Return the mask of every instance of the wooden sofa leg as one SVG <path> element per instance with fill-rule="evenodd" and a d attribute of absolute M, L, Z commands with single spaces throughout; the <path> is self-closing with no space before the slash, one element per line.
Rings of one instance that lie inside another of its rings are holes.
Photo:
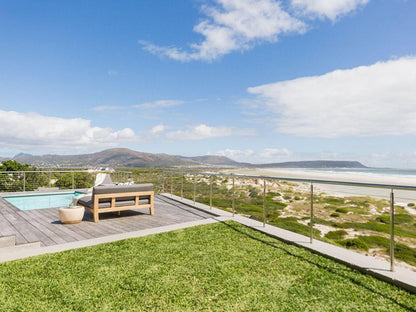
<path fill-rule="evenodd" d="M 149 211 L 150 215 L 154 215 L 154 204 L 153 197 L 150 198 L 151 204 L 151 208 L 150 206 Z"/>
<path fill-rule="evenodd" d="M 96 224 L 99 220 L 99 216 L 98 211 L 94 211 L 93 214 L 93 219 Z"/>

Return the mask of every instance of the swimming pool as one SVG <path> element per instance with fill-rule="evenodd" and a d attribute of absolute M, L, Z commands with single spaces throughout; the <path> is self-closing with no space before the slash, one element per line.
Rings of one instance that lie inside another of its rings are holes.
<path fill-rule="evenodd" d="M 78 192 L 72 192 L 70 193 L 62 193 L 44 194 L 28 195 L 6 196 L 3 197 L 4 199 L 15 206 L 21 210 L 25 210 L 42 209 L 49 208 L 62 207 L 69 206 L 75 196 L 82 194 Z"/>

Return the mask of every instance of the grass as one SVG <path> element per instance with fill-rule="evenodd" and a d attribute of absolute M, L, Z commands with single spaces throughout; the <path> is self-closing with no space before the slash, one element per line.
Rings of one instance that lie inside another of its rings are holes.
<path fill-rule="evenodd" d="M 212 224 L 134 239 L 127 240 L 0 264 L 0 306 L 2 311 L 304 311 L 306 307 L 310 311 L 415 311 L 416 296 L 405 291 L 300 248 L 282 242 L 233 222 Z"/>

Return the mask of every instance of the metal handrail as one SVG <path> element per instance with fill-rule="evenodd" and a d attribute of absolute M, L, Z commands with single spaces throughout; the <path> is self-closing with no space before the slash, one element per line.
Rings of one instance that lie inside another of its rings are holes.
<path fill-rule="evenodd" d="M 48 187 L 51 187 L 51 175 L 56 173 L 61 174 L 65 174 L 72 173 L 72 189 L 75 189 L 75 173 L 87 173 L 94 174 L 99 173 L 122 174 L 132 174 L 132 172 L 123 170 L 117 170 L 113 171 L 107 170 L 96 170 L 86 169 L 80 170 L 76 169 L 72 170 L 50 170 L 38 169 L 40 170 L 18 171 L 0 171 L 0 179 L 5 176 L 12 175 L 12 176 L 16 175 L 23 178 L 23 180 L 19 179 L 22 183 L 22 189 L 25 193 L 27 189 L 27 180 L 28 174 L 35 174 L 37 175 L 48 174 L 49 178 Z M 15 192 L 18 190 L 11 190 Z"/>
<path fill-rule="evenodd" d="M 210 176 L 210 196 L 209 200 L 210 204 L 210 209 L 212 209 L 212 176 L 232 178 L 232 215 L 235 215 L 235 178 L 248 179 L 264 179 L 263 210 L 263 227 L 266 223 L 266 180 L 279 181 L 286 181 L 306 183 L 310 183 L 310 235 L 310 243 L 313 243 L 314 210 L 313 204 L 314 184 L 323 184 L 342 185 L 358 187 L 366 187 L 390 189 L 390 270 L 394 272 L 394 250 L 395 246 L 394 237 L 394 189 L 399 190 L 407 190 L 416 191 L 416 186 L 388 184 L 372 183 L 343 181 L 331 180 L 309 179 L 299 178 L 279 177 L 251 175 L 227 174 L 225 173 L 199 172 L 191 171 L 164 170 L 162 173 L 162 188 L 164 191 L 164 173 L 170 173 L 171 189 L 171 195 L 172 193 L 172 178 L 173 174 L 182 174 L 182 179 L 185 174 L 194 176 L 193 200 L 195 206 L 196 188 L 196 175 Z M 183 179 L 181 185 L 181 200 L 183 196 Z"/>
<path fill-rule="evenodd" d="M 416 191 L 416 186 L 408 185 L 386 184 L 375 183 L 355 182 L 348 181 L 328 180 L 312 179 L 283 177 L 267 176 L 230 174 L 218 173 L 205 172 L 183 171 L 165 170 L 164 172 L 168 173 L 185 174 L 190 174 L 203 175 L 224 177 L 245 178 L 260 179 L 275 180 L 297 182 L 313 183 L 322 184 L 347 185 L 349 186 L 364 187 L 382 188 L 391 189 L 412 190 Z"/>

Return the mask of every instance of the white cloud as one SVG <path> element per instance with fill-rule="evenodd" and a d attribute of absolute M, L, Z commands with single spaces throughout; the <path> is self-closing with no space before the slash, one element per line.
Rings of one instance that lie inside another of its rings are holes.
<path fill-rule="evenodd" d="M 276 130 L 281 133 L 301 136 L 333 138 L 345 136 L 412 135 L 416 135 L 416 57 L 404 57 L 399 59 L 376 63 L 370 66 L 362 66 L 346 70 L 337 70 L 320 76 L 306 77 L 249 88 L 248 92 L 257 95 L 255 101 L 257 108 L 261 102 L 264 109 L 270 113 L 274 119 Z"/>
<path fill-rule="evenodd" d="M 233 51 L 240 51 L 248 49 L 261 42 L 274 42 L 278 40 L 279 35 L 291 33 L 303 33 L 306 27 L 303 22 L 292 16 L 281 8 L 280 1 L 268 0 L 215 0 L 217 6 L 203 6 L 202 11 L 206 17 L 198 24 L 194 27 L 194 31 L 204 37 L 203 41 L 199 43 L 194 43 L 190 45 L 190 51 L 185 51 L 175 47 L 168 47 L 158 46 L 148 42 L 140 40 L 139 42 L 144 49 L 154 54 L 165 56 L 175 60 L 182 61 L 203 60 L 210 61 L 229 53 Z"/>
<path fill-rule="evenodd" d="M 95 106 L 97 107 L 93 107 L 91 110 L 95 111 L 99 111 L 114 110 L 118 110 L 125 109 L 125 107 L 121 106 Z"/>
<path fill-rule="evenodd" d="M 184 101 L 180 100 L 156 100 L 158 101 L 148 102 L 131 106 L 134 108 L 141 109 L 152 109 L 165 108 L 177 106 L 182 104 L 185 103 Z"/>
<path fill-rule="evenodd" d="M 96 111 L 123 110 L 130 109 L 135 109 L 148 110 L 166 108 L 171 107 L 178 106 L 184 103 L 185 103 L 185 101 L 179 100 L 157 100 L 155 101 L 142 103 L 140 104 L 128 106 L 105 106 L 107 105 L 93 107 L 91 110 Z"/>
<path fill-rule="evenodd" d="M 217 127 L 208 126 L 204 124 L 200 124 L 200 125 L 188 127 L 186 130 L 182 130 L 172 131 L 165 134 L 168 139 L 181 140 L 201 140 L 205 139 L 222 137 L 237 136 L 243 136 L 252 135 L 253 131 L 250 129 L 243 129 L 231 127 L 227 127 L 223 126 Z"/>
<path fill-rule="evenodd" d="M 22 113 L 11 111 L 6 111 L 0 110 L 0 142 L 3 147 L 21 149 L 21 148 L 39 150 L 67 151 L 77 149 L 86 149 L 116 146 L 121 143 L 137 139 L 133 130 L 128 128 L 117 131 L 110 128 L 92 127 L 90 120 L 79 118 L 68 119 L 55 117 L 45 116 L 35 113 Z"/>
<path fill-rule="evenodd" d="M 159 136 L 163 134 L 166 129 L 166 127 L 162 124 L 158 125 L 157 125 L 151 128 L 151 131 L 150 129 L 149 134 L 155 136 Z"/>
<path fill-rule="evenodd" d="M 281 35 L 296 34 L 303 34 L 308 30 L 307 22 L 314 18 L 322 19 L 327 18 L 333 21 L 367 4 L 371 0 L 290 0 L 286 6 L 282 6 L 282 1 L 272 0 L 214 0 L 212 4 L 201 6 L 201 12 L 206 16 L 192 29 L 196 33 L 202 35 L 202 42 L 189 44 L 189 49 L 183 49 L 173 46 L 161 46 L 142 40 L 137 41 L 142 45 L 144 50 L 154 54 L 167 57 L 179 61 L 185 62 L 197 60 L 211 61 L 234 51 L 243 51 L 265 42 L 276 42 Z"/>
<path fill-rule="evenodd" d="M 227 149 L 218 151 L 214 155 L 225 156 L 233 160 L 241 162 L 258 163 L 271 163 L 288 161 L 293 153 L 285 148 L 280 149 L 274 148 L 267 148 L 256 152 L 250 149 L 244 150 Z"/>
<path fill-rule="evenodd" d="M 326 18 L 335 21 L 339 17 L 349 13 L 356 10 L 357 8 L 362 7 L 367 4 L 371 0 L 291 0 L 292 5 L 301 15 L 305 15 L 309 16 L 313 18 L 316 17 L 321 19 Z"/>

